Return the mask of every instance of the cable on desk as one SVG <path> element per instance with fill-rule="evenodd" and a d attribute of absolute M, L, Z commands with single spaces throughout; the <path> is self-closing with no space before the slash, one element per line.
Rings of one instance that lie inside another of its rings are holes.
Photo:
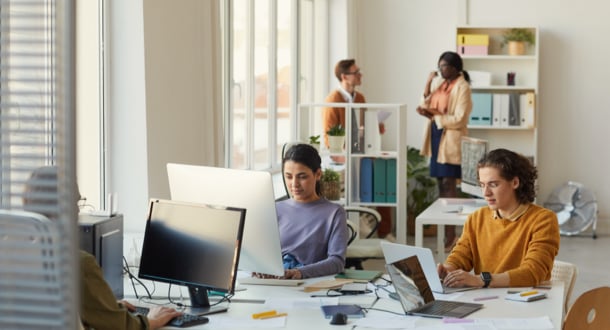
<path fill-rule="evenodd" d="M 143 282 L 131 273 L 128 263 L 125 257 L 123 256 L 124 265 L 123 268 L 124 274 L 128 275 L 135 295 L 137 299 L 140 299 L 140 295 L 139 297 L 134 281 L 134 280 L 137 282 L 144 288 L 149 299 L 153 300 L 151 293 Z M 153 287 L 153 294 L 155 290 Z M 154 287 L 154 283 L 153 281 L 153 285 Z"/>

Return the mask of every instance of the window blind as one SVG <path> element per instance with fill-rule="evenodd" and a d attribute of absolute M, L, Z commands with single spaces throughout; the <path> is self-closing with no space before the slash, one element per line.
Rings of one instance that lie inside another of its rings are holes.
<path fill-rule="evenodd" d="M 76 205 L 74 119 L 74 1 L 46 0 L 0 0 L 0 252 L 0 329 L 76 329 L 78 309 L 78 265 L 76 261 Z M 34 171 L 51 164 L 58 175 L 31 177 Z M 26 183 L 37 188 L 33 190 L 26 189 Z"/>

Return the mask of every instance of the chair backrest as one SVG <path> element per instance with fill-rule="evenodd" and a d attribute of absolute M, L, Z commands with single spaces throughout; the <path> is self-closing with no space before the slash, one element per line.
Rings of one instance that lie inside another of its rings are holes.
<path fill-rule="evenodd" d="M 551 280 L 556 281 L 563 281 L 564 285 L 564 313 L 568 311 L 569 302 L 576 278 L 578 273 L 578 269 L 575 265 L 565 261 L 555 260 L 554 263 L 551 276 Z"/>
<path fill-rule="evenodd" d="M 579 296 L 569 310 L 566 316 L 563 326 L 563 330 L 602 330 L 610 329 L 610 287 L 599 287 L 588 291 Z"/>
<path fill-rule="evenodd" d="M 17 328 L 40 329 L 61 329 L 67 324 L 66 317 L 70 317 L 66 311 L 66 306 L 69 302 L 64 301 L 62 293 L 64 289 L 62 278 L 61 255 L 60 235 L 55 222 L 49 221 L 46 217 L 39 214 L 25 211 L 9 210 L 0 210 L 0 328 L 7 329 Z"/>

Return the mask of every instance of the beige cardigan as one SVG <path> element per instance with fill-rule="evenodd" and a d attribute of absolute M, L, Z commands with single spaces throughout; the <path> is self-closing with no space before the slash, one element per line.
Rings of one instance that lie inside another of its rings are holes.
<path fill-rule="evenodd" d="M 471 87 L 461 74 L 451 91 L 449 98 L 448 111 L 446 115 L 435 115 L 434 117 L 437 127 L 444 129 L 440 142 L 437 160 L 437 162 L 461 165 L 461 140 L 462 136 L 467 136 L 468 132 L 467 126 L 472 108 Z M 421 154 L 428 157 L 431 157 L 431 125 L 432 121 L 428 121 L 426 126 L 423 145 L 421 150 Z M 444 81 L 440 76 L 432 81 L 430 94 L 427 98 L 422 97 L 420 107 L 429 108 L 430 96 Z"/>

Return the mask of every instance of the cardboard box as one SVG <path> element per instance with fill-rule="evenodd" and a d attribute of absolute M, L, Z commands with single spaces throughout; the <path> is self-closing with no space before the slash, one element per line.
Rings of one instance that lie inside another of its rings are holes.
<path fill-rule="evenodd" d="M 457 53 L 461 55 L 488 55 L 488 46 L 484 45 L 458 45 L 457 49 Z"/>
<path fill-rule="evenodd" d="M 458 34 L 457 37 L 457 45 L 477 45 L 488 46 L 489 44 L 489 35 L 485 34 Z"/>

